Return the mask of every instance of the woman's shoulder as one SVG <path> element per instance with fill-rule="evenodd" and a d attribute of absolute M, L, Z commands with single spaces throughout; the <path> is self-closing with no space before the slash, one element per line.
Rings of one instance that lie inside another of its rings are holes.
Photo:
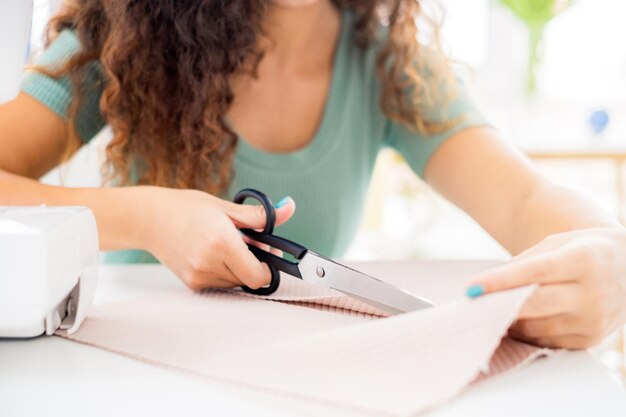
<path fill-rule="evenodd" d="M 61 66 L 78 53 L 80 52 L 81 46 L 80 41 L 75 31 L 70 29 L 65 29 L 58 34 L 43 51 L 35 55 L 35 60 L 38 66 L 43 66 L 50 70 L 54 70 Z"/>
<path fill-rule="evenodd" d="M 77 34 L 72 30 L 62 30 L 56 37 L 41 53 L 35 54 L 34 65 L 23 77 L 21 85 L 21 90 L 47 107 L 61 118 L 67 120 L 70 103 L 78 93 L 81 97 L 81 108 L 75 124 L 79 135 L 83 141 L 88 141 L 98 133 L 105 123 L 99 108 L 99 101 L 104 86 L 101 68 L 99 62 L 92 62 L 82 67 L 84 71 L 81 76 L 82 81 L 76 91 L 68 75 L 57 77 L 50 75 L 62 70 L 68 62 L 81 51 L 81 44 Z"/>

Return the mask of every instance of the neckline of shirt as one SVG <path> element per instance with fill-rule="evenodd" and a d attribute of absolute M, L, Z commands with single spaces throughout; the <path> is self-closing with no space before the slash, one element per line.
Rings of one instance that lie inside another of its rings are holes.
<path fill-rule="evenodd" d="M 337 121 L 341 119 L 341 113 L 343 109 L 342 100 L 345 96 L 344 92 L 339 90 L 345 86 L 346 70 L 346 57 L 348 44 L 351 40 L 352 23 L 350 17 L 346 11 L 341 11 L 340 35 L 334 53 L 330 87 L 319 126 L 311 141 L 303 148 L 289 152 L 273 152 L 261 150 L 250 145 L 242 136 L 238 134 L 238 147 L 235 158 L 249 166 L 274 173 L 279 169 L 301 172 L 306 171 L 320 163 L 325 157 L 331 154 L 338 141 L 338 131 Z"/>

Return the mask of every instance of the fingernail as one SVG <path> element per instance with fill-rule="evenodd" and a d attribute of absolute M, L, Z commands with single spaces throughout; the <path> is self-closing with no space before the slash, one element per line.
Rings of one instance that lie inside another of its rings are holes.
<path fill-rule="evenodd" d="M 480 296 L 484 294 L 485 291 L 483 286 L 479 285 L 473 285 L 468 288 L 466 292 L 466 295 L 471 298 L 475 298 Z"/>
<path fill-rule="evenodd" d="M 286 205 L 288 202 L 290 198 L 291 197 L 284 197 L 284 198 L 279 201 L 279 202 L 274 205 L 274 208 L 278 209 Z"/>

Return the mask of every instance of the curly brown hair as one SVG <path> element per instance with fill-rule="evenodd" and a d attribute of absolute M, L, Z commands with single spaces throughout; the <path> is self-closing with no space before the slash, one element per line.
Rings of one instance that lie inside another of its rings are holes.
<path fill-rule="evenodd" d="M 75 92 L 81 88 L 85 66 L 94 61 L 99 62 L 106 81 L 100 103 L 102 114 L 112 128 L 114 136 L 107 148 L 108 177 L 117 179 L 121 186 L 131 183 L 200 189 L 218 195 L 226 189 L 232 177 L 232 162 L 238 138 L 225 122 L 225 116 L 234 98 L 229 81 L 233 75 L 249 72 L 253 77 L 263 54 L 257 43 L 268 0 L 197 0 L 182 2 L 174 0 L 67 0 L 61 12 L 50 21 L 47 37 L 48 45 L 65 29 L 75 30 L 82 49 L 59 70 L 36 69 L 54 77 L 69 76 Z M 383 85 L 380 101 L 381 109 L 387 117 L 423 134 L 442 128 L 440 123 L 424 118 L 419 109 L 442 90 L 442 81 L 452 80 L 451 71 L 445 58 L 426 62 L 424 47 L 418 41 L 417 18 L 431 23 L 431 33 L 437 34 L 438 25 L 424 18 L 423 8 L 417 0 L 332 0 L 337 7 L 351 10 L 356 14 L 355 40 L 359 47 L 366 48 L 372 46 L 381 24 L 388 26 L 388 39 L 377 60 L 377 70 Z M 75 149 L 80 143 L 75 125 L 79 111 L 81 94 L 74 94 L 68 113 L 70 138 Z M 434 36 L 434 48 L 440 52 L 438 36 Z M 452 88 L 447 90 L 447 96 L 454 94 Z"/>

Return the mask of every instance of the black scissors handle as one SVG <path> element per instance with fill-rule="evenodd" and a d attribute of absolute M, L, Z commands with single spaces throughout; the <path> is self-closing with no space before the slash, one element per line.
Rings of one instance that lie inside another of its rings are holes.
<path fill-rule="evenodd" d="M 276 218 L 274 207 L 270 199 L 263 193 L 254 189 L 243 189 L 236 194 L 233 201 L 238 204 L 243 204 L 246 199 L 251 198 L 258 201 L 264 208 L 266 215 L 266 222 L 262 231 L 258 231 L 250 229 L 240 229 L 240 232 L 255 241 L 266 244 L 273 248 L 279 249 L 297 259 L 301 259 L 307 251 L 306 248 L 296 243 L 281 237 L 273 235 Z M 271 272 L 271 281 L 268 286 L 257 289 L 252 289 L 246 286 L 241 287 L 246 292 L 258 295 L 269 295 L 274 293 L 278 288 L 280 284 L 280 277 L 279 270 L 298 278 L 302 278 L 297 263 L 291 262 L 283 258 L 261 249 L 249 243 L 248 247 L 258 260 L 267 264 Z"/>

